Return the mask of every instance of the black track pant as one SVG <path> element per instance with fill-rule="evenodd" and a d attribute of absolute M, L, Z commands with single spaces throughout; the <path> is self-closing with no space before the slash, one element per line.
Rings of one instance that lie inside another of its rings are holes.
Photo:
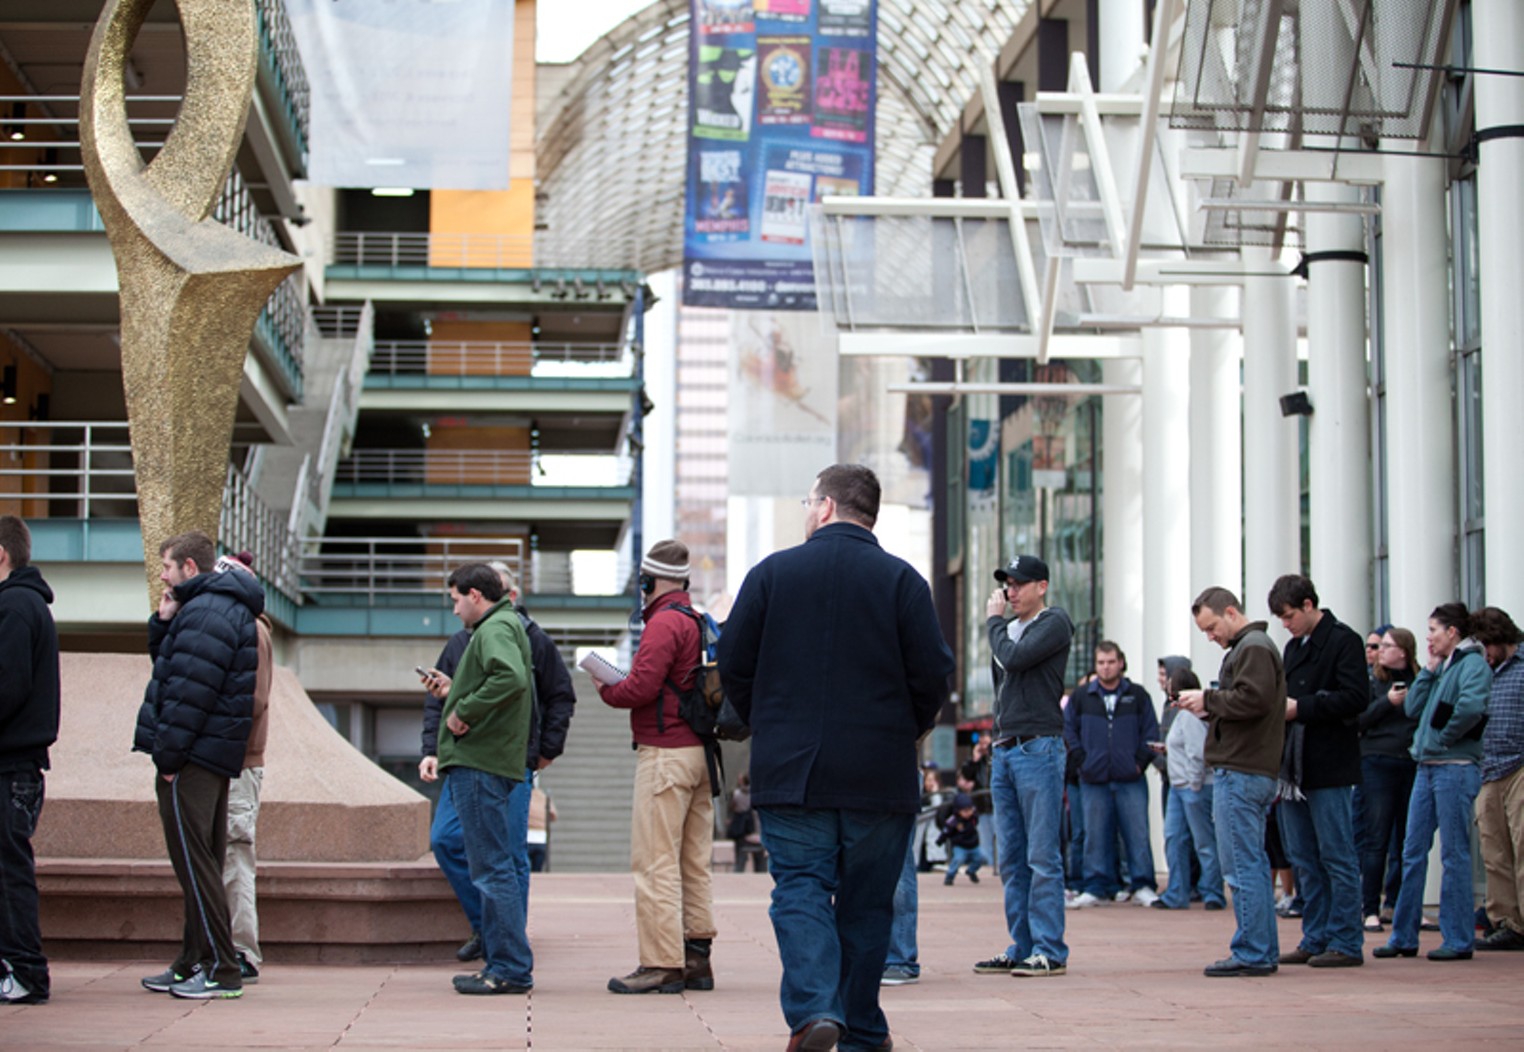
<path fill-rule="evenodd" d="M 181 975 L 187 975 L 199 963 L 217 983 L 233 988 L 241 987 L 241 976 L 231 936 L 229 915 L 222 876 L 226 851 L 229 778 L 188 763 L 170 782 L 155 774 L 158 805 L 168 853 L 184 897 L 184 930 L 182 946 L 173 966 Z"/>

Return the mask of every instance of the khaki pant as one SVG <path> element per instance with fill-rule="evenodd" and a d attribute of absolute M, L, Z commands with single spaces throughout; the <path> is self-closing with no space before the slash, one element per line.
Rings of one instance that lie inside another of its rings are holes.
<path fill-rule="evenodd" d="M 263 768 L 244 768 L 239 779 L 230 781 L 227 822 L 227 846 L 223 875 L 234 945 L 256 966 L 262 962 L 255 890 L 256 864 L 256 833 Z"/>
<path fill-rule="evenodd" d="M 714 813 L 703 747 L 667 748 L 643 745 L 638 748 L 632 813 L 631 867 L 634 877 L 639 963 L 642 967 L 681 969 L 685 961 L 684 938 L 709 939 L 716 934 L 712 917 L 711 866 Z"/>
<path fill-rule="evenodd" d="M 1517 933 L 1524 934 L 1524 918 L 1521 914 L 1521 906 L 1524 902 L 1524 767 L 1503 778 L 1483 784 L 1476 802 L 1476 817 L 1486 878 L 1486 913 L 1491 920 L 1507 927 Z"/>

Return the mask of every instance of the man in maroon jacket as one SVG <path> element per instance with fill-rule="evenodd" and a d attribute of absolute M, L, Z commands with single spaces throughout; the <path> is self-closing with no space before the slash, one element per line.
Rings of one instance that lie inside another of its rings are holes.
<path fill-rule="evenodd" d="M 631 867 L 634 875 L 639 967 L 627 976 L 609 980 L 609 991 L 626 994 L 714 989 L 709 957 L 715 931 L 712 913 L 710 869 L 714 815 L 704 744 L 678 714 L 678 691 L 690 687 L 702 642 L 695 619 L 672 606 L 688 606 L 689 550 L 675 539 L 654 543 L 640 565 L 640 587 L 646 599 L 643 614 L 645 627 L 629 676 L 620 683 L 598 687 L 602 699 L 611 707 L 628 709 L 637 760 L 632 806 Z"/>

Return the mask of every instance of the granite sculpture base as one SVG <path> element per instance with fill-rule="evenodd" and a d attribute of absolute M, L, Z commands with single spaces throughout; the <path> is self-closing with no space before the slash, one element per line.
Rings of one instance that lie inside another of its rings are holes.
<path fill-rule="evenodd" d="M 459 907 L 428 851 L 429 802 L 364 757 L 323 718 L 291 672 L 280 667 L 274 679 L 258 835 L 258 896 L 262 946 L 267 960 L 355 962 L 443 959 L 470 934 Z M 136 715 L 151 668 L 146 655 L 64 654 L 62 660 L 62 722 L 47 778 L 45 803 L 36 838 L 43 933 L 48 954 L 61 957 L 172 957 L 182 928 L 182 897 L 166 856 L 154 793 L 155 771 L 147 755 L 130 751 Z"/>

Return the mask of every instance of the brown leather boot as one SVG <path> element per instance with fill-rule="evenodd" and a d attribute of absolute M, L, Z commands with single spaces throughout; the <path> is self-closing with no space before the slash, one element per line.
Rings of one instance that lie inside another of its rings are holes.
<path fill-rule="evenodd" d="M 643 966 L 621 978 L 611 978 L 608 983 L 608 990 L 618 994 L 680 993 L 684 988 L 684 974 L 682 969 L 652 968 Z"/>
<path fill-rule="evenodd" d="M 685 941 L 684 987 L 689 990 L 710 991 L 714 989 L 714 980 L 710 960 L 712 939 L 690 939 Z"/>

